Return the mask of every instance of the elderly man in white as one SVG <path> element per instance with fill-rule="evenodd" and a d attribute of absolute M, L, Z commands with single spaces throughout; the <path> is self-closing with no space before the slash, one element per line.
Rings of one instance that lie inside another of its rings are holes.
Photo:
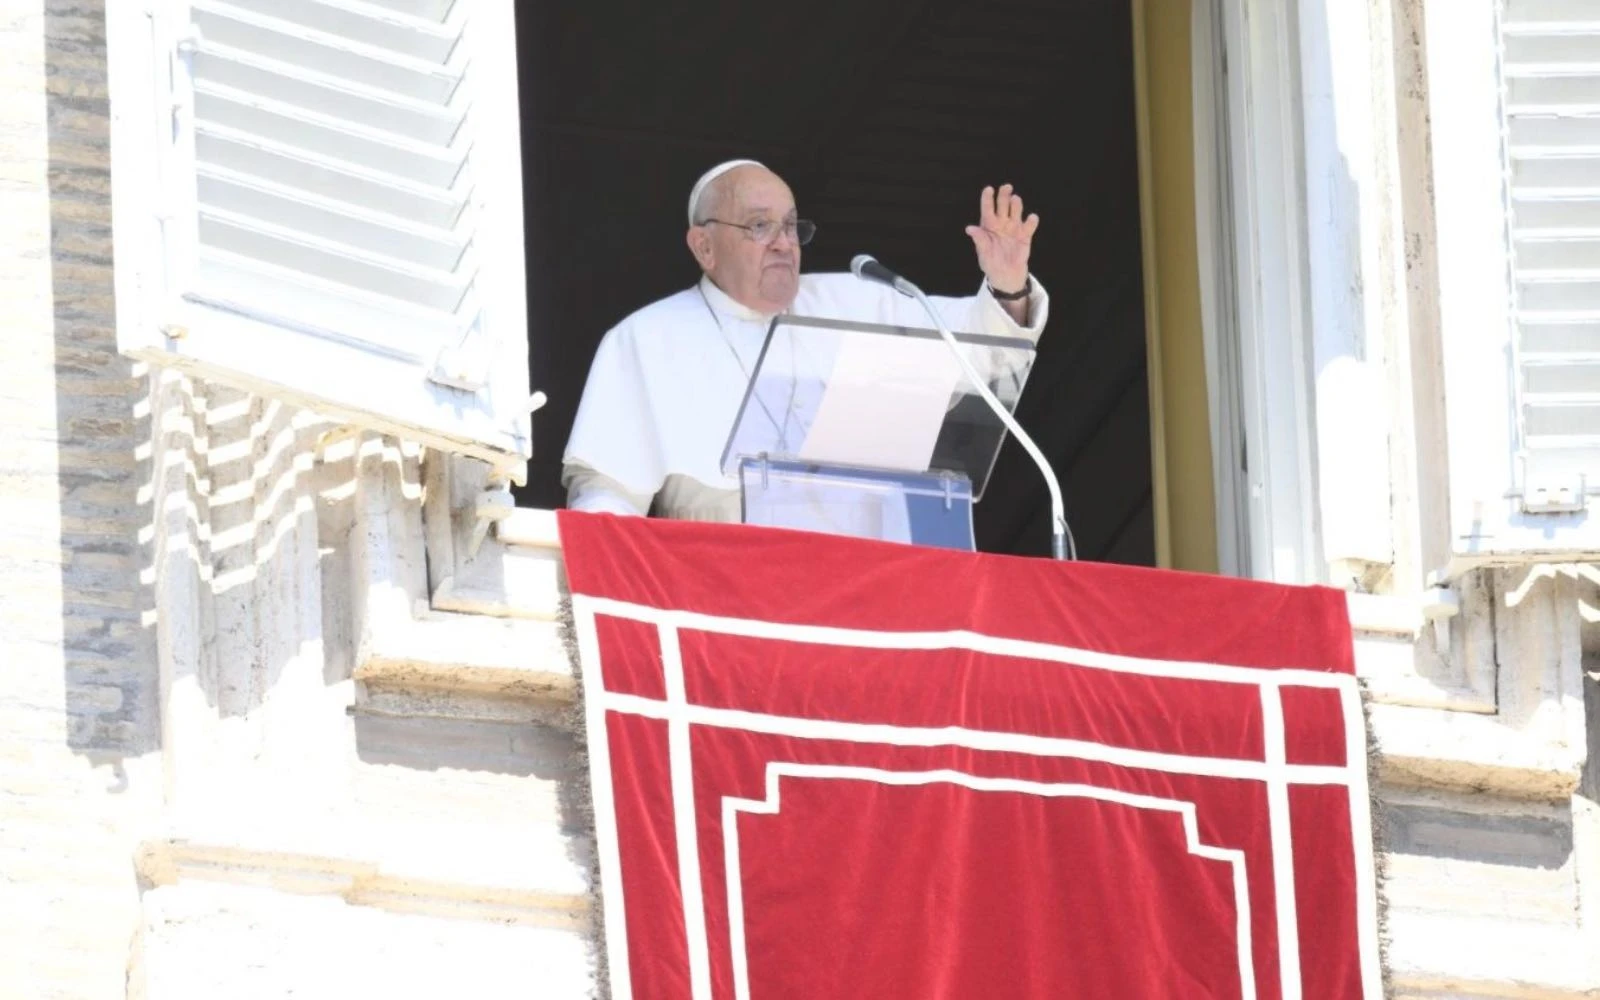
<path fill-rule="evenodd" d="M 844 274 L 800 274 L 801 249 L 815 233 L 813 223 L 798 218 L 793 193 L 780 177 L 756 161 L 738 160 L 719 165 L 700 177 L 689 198 L 687 244 L 704 275 L 695 286 L 644 307 L 608 331 L 597 350 L 563 460 L 563 479 L 571 509 L 707 521 L 740 521 L 739 482 L 723 474 L 719 461 L 771 319 L 780 313 L 861 322 L 926 327 L 927 318 L 916 304 L 888 288 Z M 1048 296 L 1027 269 L 1032 240 L 1040 221 L 1036 214 L 1024 217 L 1022 200 L 1009 185 L 982 190 L 978 224 L 967 227 L 985 281 L 973 297 L 932 299 L 951 329 L 1037 340 L 1047 317 Z"/>

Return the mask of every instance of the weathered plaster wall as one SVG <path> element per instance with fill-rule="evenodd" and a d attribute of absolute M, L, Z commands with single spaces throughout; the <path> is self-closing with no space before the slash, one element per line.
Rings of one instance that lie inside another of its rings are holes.
<path fill-rule="evenodd" d="M 1595 573 L 1588 567 L 1539 567 L 1485 571 L 1447 646 L 1431 652 L 1442 661 L 1478 658 L 1479 694 L 1446 707 L 1421 707 L 1393 698 L 1373 708 L 1382 757 L 1384 838 L 1388 848 L 1389 957 L 1399 997 L 1561 998 L 1592 995 L 1600 985 L 1600 962 L 1595 961 L 1595 885 L 1600 873 L 1600 830 L 1592 787 L 1593 682 L 1585 676 L 1595 656 Z M 1433 635 L 1422 635 L 1417 645 L 1434 645 Z"/>
<path fill-rule="evenodd" d="M 145 623 L 152 595 L 142 578 L 141 530 L 150 517 L 140 486 L 148 477 L 143 382 L 115 350 L 111 268 L 107 101 L 99 4 L 66 0 L 23 0 L 0 8 L 0 302 L 0 941 L 0 996 L 39 997 L 121 996 L 139 913 L 132 840 L 159 804 L 158 691 L 153 634 Z"/>
<path fill-rule="evenodd" d="M 567 709 L 528 678 L 570 674 L 514 622 L 455 620 L 428 610 L 423 561 L 421 464 L 416 450 L 339 428 L 277 404 L 166 378 L 155 395 L 162 469 L 155 478 L 158 516 L 154 557 L 164 718 L 165 805 L 160 824 L 139 845 L 143 982 L 149 997 L 347 995 L 353 989 L 419 997 L 459 990 L 475 996 L 587 996 L 591 982 L 588 840 L 575 796 L 579 766 L 573 738 L 560 724 Z"/>
<path fill-rule="evenodd" d="M 586 836 L 574 800 L 574 739 L 557 724 L 566 707 L 528 694 L 562 686 L 546 634 L 530 643 L 515 623 L 434 621 L 427 613 L 419 455 L 381 440 L 346 434 L 276 404 L 140 372 L 115 352 L 104 10 L 95 0 L 25 0 L 0 7 L 0 554 L 0 998 L 110 998 L 586 995 L 591 985 Z"/>

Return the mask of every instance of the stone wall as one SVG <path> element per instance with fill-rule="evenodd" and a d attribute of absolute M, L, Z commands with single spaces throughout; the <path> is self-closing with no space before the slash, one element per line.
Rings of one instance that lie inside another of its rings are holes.
<path fill-rule="evenodd" d="M 144 382 L 115 349 L 111 261 L 108 126 L 102 11 L 93 0 L 23 0 L 0 8 L 0 289 L 0 913 L 0 995 L 36 997 L 123 996 L 139 904 L 133 860 L 135 832 L 152 816 L 160 796 L 158 691 L 149 588 L 142 580 L 142 529 L 150 514 L 141 486 L 149 477 Z"/>
<path fill-rule="evenodd" d="M 592 987 L 586 832 L 574 804 L 575 743 L 557 723 L 568 707 L 528 693 L 527 676 L 566 669 L 543 633 L 531 643 L 515 623 L 480 620 L 428 621 L 440 631 L 405 631 L 427 609 L 418 451 L 327 424 L 280 404 L 136 368 L 115 352 L 104 7 L 88 0 L 23 0 L 0 9 L 0 396 L 0 964 L 0 997 L 141 998 L 324 996 L 586 996 Z"/>

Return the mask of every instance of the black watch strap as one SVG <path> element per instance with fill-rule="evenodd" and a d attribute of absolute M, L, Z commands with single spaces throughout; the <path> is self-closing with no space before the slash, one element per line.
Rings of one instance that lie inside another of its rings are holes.
<path fill-rule="evenodd" d="M 1003 292 L 995 288 L 991 282 L 988 286 L 991 294 L 998 301 L 1015 301 L 1023 299 L 1029 296 L 1033 288 L 1030 276 L 1025 282 L 1021 290 L 1014 292 Z"/>

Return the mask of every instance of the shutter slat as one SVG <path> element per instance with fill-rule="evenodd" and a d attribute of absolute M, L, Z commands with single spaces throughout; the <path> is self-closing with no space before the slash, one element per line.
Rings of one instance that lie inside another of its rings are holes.
<path fill-rule="evenodd" d="M 447 229 L 456 226 L 467 204 L 466 185 L 459 182 L 451 189 L 428 187 L 388 174 L 367 170 L 321 155 L 315 151 L 283 144 L 225 127 L 203 123 L 197 134 L 198 159 L 209 167 L 274 180 L 316 196 L 364 206 L 385 214 L 409 218 L 426 225 Z"/>
<path fill-rule="evenodd" d="M 1519 201 L 1544 196 L 1558 196 L 1570 193 L 1585 201 L 1593 200 L 1600 191 L 1600 156 L 1574 154 L 1554 157 L 1546 155 L 1533 158 L 1516 158 L 1513 164 L 1513 191 Z"/>
<path fill-rule="evenodd" d="M 1539 238 L 1543 240 L 1558 239 L 1563 236 L 1580 237 L 1600 231 L 1600 188 L 1567 188 L 1519 192 L 1513 207 L 1517 227 L 1516 234 L 1520 242 Z"/>
<path fill-rule="evenodd" d="M 1591 429 L 1600 424 L 1600 403 L 1550 399 L 1525 406 L 1524 418 L 1529 446 L 1540 450 L 1554 447 L 1591 449 L 1600 446 L 1600 438 Z M 1584 463 L 1593 468 L 1585 456 Z"/>
<path fill-rule="evenodd" d="M 383 215 L 332 200 L 316 198 L 270 181 L 207 167 L 199 173 L 200 204 L 205 208 L 219 208 L 234 214 L 270 220 L 290 229 L 323 233 L 336 242 L 376 254 L 387 255 L 436 270 L 452 271 L 458 266 L 469 242 L 464 233 L 415 225 L 402 218 Z"/>
<path fill-rule="evenodd" d="M 1525 366 L 1527 392 L 1530 398 L 1540 396 L 1570 396 L 1579 395 L 1593 397 L 1600 402 L 1600 363 L 1592 359 L 1571 359 L 1564 362 L 1553 359 L 1544 359 L 1536 362 L 1530 361 Z"/>
<path fill-rule="evenodd" d="M 1524 273 L 1519 271 L 1518 293 L 1519 311 L 1534 313 L 1600 313 L 1600 275 L 1587 279 L 1569 279 L 1564 275 L 1544 275 L 1538 272 Z"/>
<path fill-rule="evenodd" d="M 1575 23 L 1569 27 L 1544 24 L 1537 26 L 1510 25 L 1505 38 L 1505 62 L 1507 74 L 1568 72 L 1600 69 L 1600 58 L 1595 54 L 1594 45 L 1600 38 L 1600 32 L 1590 30 L 1587 24 Z"/>
<path fill-rule="evenodd" d="M 464 119 L 464 110 L 407 100 L 402 97 L 257 56 L 242 51 L 209 44 L 195 56 L 196 75 L 212 86 L 238 92 L 270 94 L 276 102 L 332 118 L 428 143 L 448 146 L 456 136 Z"/>
<path fill-rule="evenodd" d="M 365 251 L 321 237 L 275 225 L 267 221 L 218 209 L 202 208 L 199 222 L 202 245 L 316 276 L 400 301 L 426 306 L 446 313 L 460 310 L 471 280 L 467 275 L 435 270 Z"/>
<path fill-rule="evenodd" d="M 393 12 L 441 23 L 449 17 L 456 0 L 370 0 L 370 4 Z"/>
<path fill-rule="evenodd" d="M 1600 322 L 1539 322 L 1527 320 L 1520 324 L 1522 357 L 1529 360 L 1545 357 L 1576 356 L 1589 356 L 1600 357 Z"/>
<path fill-rule="evenodd" d="M 1581 112 L 1575 111 L 1569 116 L 1548 114 L 1532 115 L 1515 115 L 1510 119 L 1509 140 L 1512 148 L 1526 155 L 1571 155 L 1575 153 L 1600 154 L 1600 114 L 1590 107 Z"/>
<path fill-rule="evenodd" d="M 337 160 L 400 175 L 431 186 L 444 188 L 453 184 L 466 160 L 466 150 L 411 142 L 385 132 L 342 125 L 333 120 L 284 105 L 270 99 L 205 83 L 197 85 L 195 104 L 197 127 L 228 126 L 276 141 L 318 151 Z"/>
<path fill-rule="evenodd" d="M 373 4 L 340 0 L 228 0 L 232 6 L 325 34 L 363 39 L 367 44 L 427 61 L 443 63 L 449 59 L 459 39 L 459 33 L 433 20 L 384 9 Z"/>
<path fill-rule="evenodd" d="M 1552 238 L 1525 238 L 1517 240 L 1516 251 L 1520 274 L 1536 278 L 1541 271 L 1548 276 L 1566 275 L 1572 277 L 1582 277 L 1584 272 L 1600 272 L 1600 233 L 1552 230 L 1563 234 Z"/>
<path fill-rule="evenodd" d="M 1509 196 L 1520 432 L 1528 489 L 1551 485 L 1551 478 L 1580 473 L 1600 483 L 1600 5 L 1588 0 L 1507 0 L 1502 21 L 1505 129 L 1511 161 Z"/>
<path fill-rule="evenodd" d="M 1600 73 L 1570 73 L 1564 74 L 1509 76 L 1507 90 L 1508 109 L 1515 114 L 1555 113 L 1565 108 L 1586 105 L 1593 107 L 1600 106 Z"/>
<path fill-rule="evenodd" d="M 420 363 L 428 363 L 437 351 L 440 329 L 457 330 L 460 321 L 456 316 L 381 296 L 363 293 L 344 285 L 215 248 L 208 248 L 199 255 L 198 268 L 218 302 L 261 313 L 260 302 L 270 302 L 273 320 L 325 332 L 359 346 Z M 380 343 L 348 333 L 362 324 L 381 322 L 386 334 Z"/>
<path fill-rule="evenodd" d="M 1600 12 L 1596 8 L 1593 0 L 1506 0 L 1505 18 L 1510 30 L 1526 30 L 1534 27 L 1564 29 L 1600 21 Z"/>
<path fill-rule="evenodd" d="M 195 3 L 193 17 L 205 42 L 235 48 L 278 61 L 314 67 L 325 73 L 423 101 L 448 102 L 462 78 L 459 70 L 443 63 L 419 59 L 368 44 L 365 40 L 349 39 L 304 28 L 224 3 Z"/>

